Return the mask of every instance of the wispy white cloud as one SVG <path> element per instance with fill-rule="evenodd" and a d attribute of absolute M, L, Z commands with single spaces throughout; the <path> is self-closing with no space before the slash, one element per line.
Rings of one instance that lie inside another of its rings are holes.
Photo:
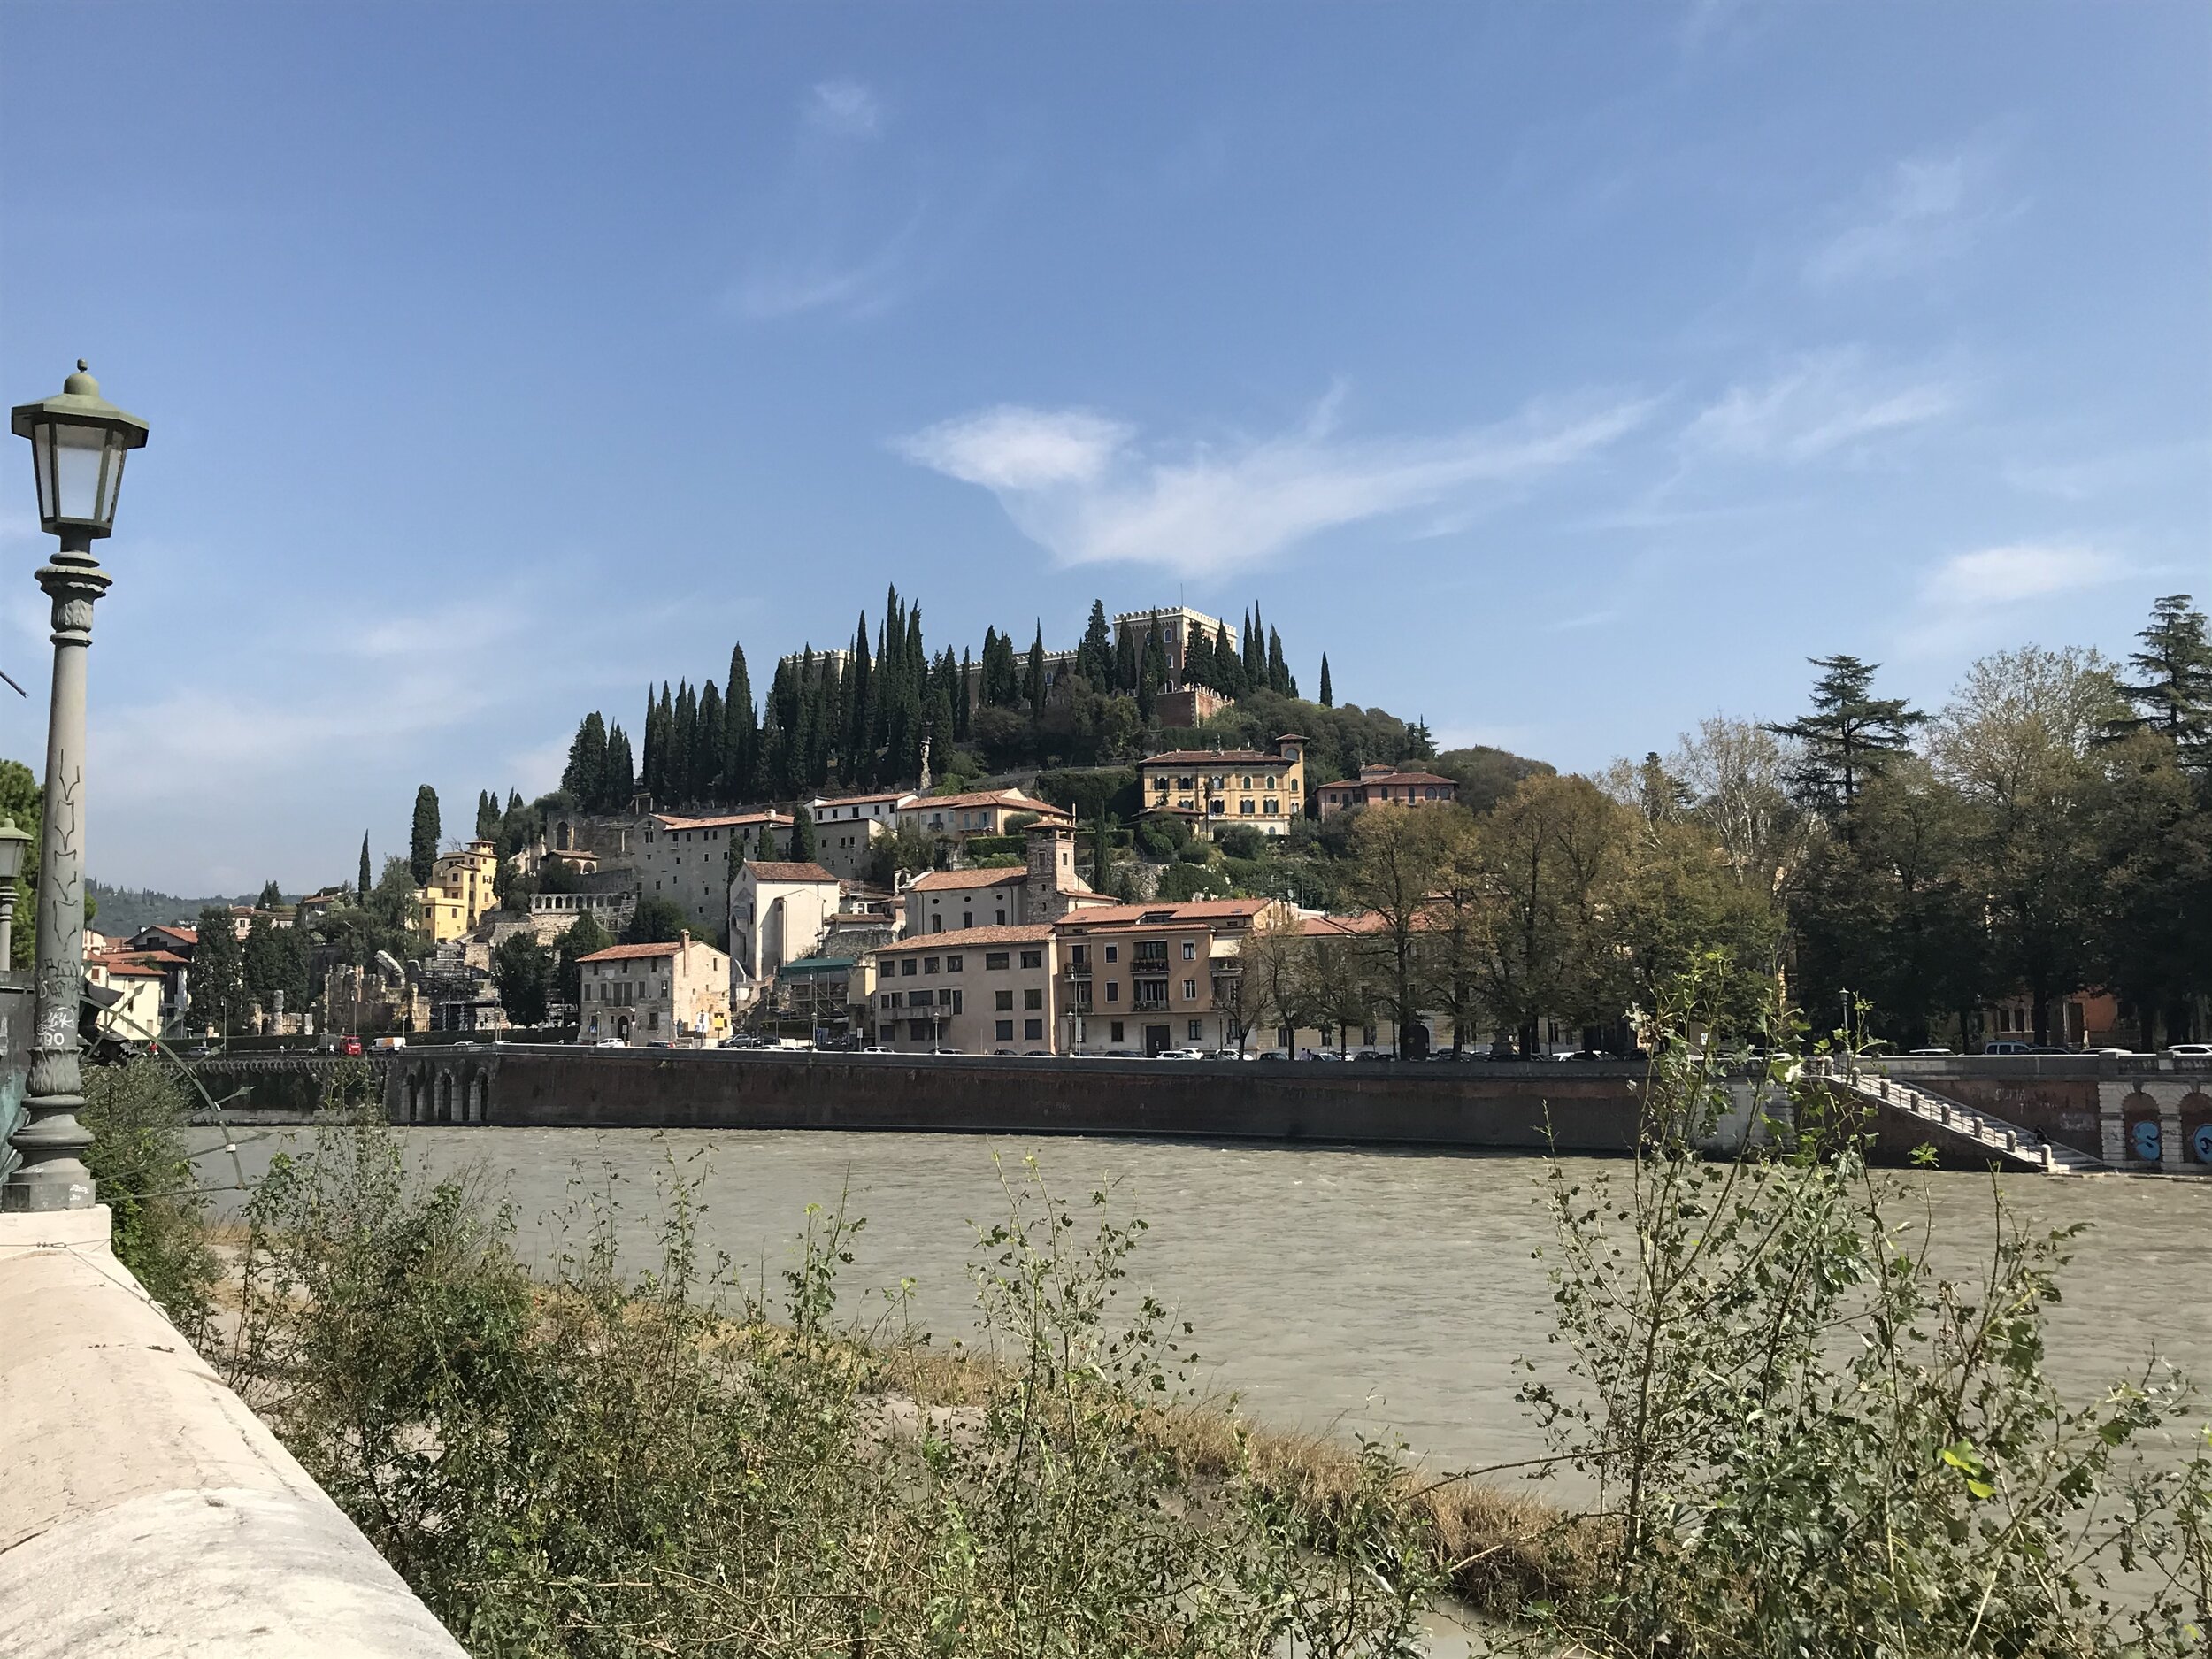
<path fill-rule="evenodd" d="M 866 254 L 848 257 L 826 237 L 810 246 L 759 258 L 733 291 L 732 303 L 744 316 L 757 320 L 774 320 L 817 311 L 831 311 L 855 319 L 880 315 L 902 296 L 910 266 L 910 251 L 923 216 L 918 206 L 899 230 Z"/>
<path fill-rule="evenodd" d="M 866 84 L 849 78 L 836 78 L 819 82 L 811 88 L 803 109 L 803 119 L 811 129 L 841 138 L 873 137 L 881 127 L 883 112 L 879 99 Z"/>
<path fill-rule="evenodd" d="M 1685 449 L 1757 460 L 1804 463 L 1934 420 L 1951 412 L 1960 402 L 1960 389 L 1947 379 L 1878 371 L 1869 366 L 1862 349 L 1844 348 L 1805 353 L 1762 383 L 1737 383 L 1691 420 L 1682 435 Z"/>
<path fill-rule="evenodd" d="M 2108 551 L 2080 545 L 2041 543 L 2015 543 L 1955 555 L 1931 572 L 1921 585 L 1924 602 L 1938 606 L 1962 608 L 2019 603 L 2116 580 L 2128 573 L 2124 562 Z"/>
<path fill-rule="evenodd" d="M 1148 450 L 1129 425 L 1088 411 L 1002 406 L 940 423 L 895 442 L 896 451 L 919 465 L 993 491 L 1018 527 L 1064 565 L 1120 562 L 1163 565 L 1210 576 L 1270 565 L 1302 541 L 1324 531 L 1427 507 L 1477 488 L 1522 484 L 1595 456 L 1647 419 L 1649 400 L 1619 395 L 1535 405 L 1511 420 L 1438 437 L 1346 438 L 1335 432 L 1335 396 L 1324 401 L 1304 426 L 1279 436 Z"/>
<path fill-rule="evenodd" d="M 1993 200 L 1996 157 L 1989 145 L 1978 142 L 1947 152 L 1918 156 L 1901 160 L 1845 211 L 1842 223 L 1813 250 L 1805 262 L 1804 276 L 1815 288 L 1901 276 L 1964 252 L 1988 227 L 2017 210 Z"/>
<path fill-rule="evenodd" d="M 2107 549 L 2079 543 L 2022 541 L 1962 552 L 1947 557 L 1924 574 L 1901 641 L 1909 651 L 1925 653 L 1957 649 L 1985 636 L 1993 637 L 2018 626 L 2018 612 L 2037 603 L 2103 587 L 2136 573 L 2127 560 Z"/>

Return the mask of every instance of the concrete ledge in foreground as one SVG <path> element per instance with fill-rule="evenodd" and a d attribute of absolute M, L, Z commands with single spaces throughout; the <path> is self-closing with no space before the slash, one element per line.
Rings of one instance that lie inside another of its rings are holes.
<path fill-rule="evenodd" d="M 0 1214 L 0 1659 L 57 1659 L 94 1655 L 143 1659 L 183 1655 L 245 1659 L 461 1659 L 464 1651 L 284 1448 L 172 1326 L 109 1250 L 109 1210 Z"/>

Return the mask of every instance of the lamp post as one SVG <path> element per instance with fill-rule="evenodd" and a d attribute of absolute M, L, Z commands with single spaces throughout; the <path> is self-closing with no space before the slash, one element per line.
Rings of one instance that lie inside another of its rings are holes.
<path fill-rule="evenodd" d="M 33 838 L 16 826 L 12 817 L 0 818 L 0 972 L 8 970 L 12 961 L 12 920 L 17 902 L 24 853 Z"/>
<path fill-rule="evenodd" d="M 80 1156 L 92 1141 L 75 1116 L 82 1102 L 78 1022 L 82 990 L 83 871 L 82 857 L 86 664 L 94 608 L 111 580 L 92 555 L 92 542 L 110 535 L 127 454 L 146 442 L 148 424 L 105 402 L 81 358 L 59 396 L 12 409 L 10 429 L 32 443 L 42 528 L 58 538 L 59 549 L 35 578 L 51 601 L 53 657 L 39 878 L 32 1063 L 21 1123 L 11 1140 L 21 1161 L 0 1192 L 0 1211 L 45 1211 L 90 1207 L 95 1202 L 94 1183 Z"/>

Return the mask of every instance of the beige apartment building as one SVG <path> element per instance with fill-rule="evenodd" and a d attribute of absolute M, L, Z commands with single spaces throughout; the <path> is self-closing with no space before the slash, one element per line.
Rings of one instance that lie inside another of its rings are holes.
<path fill-rule="evenodd" d="M 1056 1025 L 1055 930 L 1050 924 L 981 926 L 885 946 L 875 953 L 872 1015 L 877 1042 L 901 1052 L 1053 1053 Z"/>
<path fill-rule="evenodd" d="M 1357 778 L 1318 786 L 1315 791 L 1318 812 L 1324 818 L 1355 807 L 1386 803 L 1409 806 L 1446 803 L 1455 801 L 1457 786 L 1455 780 L 1417 769 L 1382 764 L 1363 764 Z"/>
<path fill-rule="evenodd" d="M 1305 738 L 1293 733 L 1277 738 L 1274 750 L 1178 750 L 1148 757 L 1139 763 L 1143 810 L 1181 817 L 1196 831 L 1215 838 L 1226 826 L 1241 825 L 1270 836 L 1282 836 L 1305 810 Z"/>
<path fill-rule="evenodd" d="M 792 818 L 770 810 L 695 818 L 656 812 L 646 815 L 637 839 L 635 864 L 640 898 L 661 898 L 679 904 L 703 935 L 722 926 L 726 921 L 732 872 L 737 862 L 785 847 Z"/>
<path fill-rule="evenodd" d="M 837 877 L 818 863 L 746 860 L 729 886 L 727 918 L 732 972 L 731 1005 L 742 1010 L 774 983 L 779 970 L 787 964 L 813 956 L 841 908 L 842 886 Z"/>
<path fill-rule="evenodd" d="M 878 842 L 895 836 L 900 810 L 920 798 L 909 790 L 836 797 L 817 797 L 807 803 L 816 826 L 816 861 L 845 880 L 858 882 L 870 879 L 872 856 Z"/>
<path fill-rule="evenodd" d="M 910 883 L 904 894 L 906 934 L 915 936 L 980 926 L 1025 925 L 1055 921 L 1073 909 L 1111 902 L 1095 892 L 1075 872 L 1074 833 L 1062 818 L 1032 825 L 1025 837 L 1026 863 L 1022 866 L 928 872 Z"/>
<path fill-rule="evenodd" d="M 618 1041 L 629 1046 L 709 1047 L 730 1030 L 728 956 L 685 932 L 676 942 L 618 946 L 577 959 L 580 972 L 579 1042 Z"/>
<path fill-rule="evenodd" d="M 1087 909 L 1069 914 L 1055 929 L 1061 969 L 1062 1052 L 1089 1055 L 1157 1054 L 1172 1048 L 1237 1048 L 1244 1025 L 1242 949 L 1256 926 L 1295 925 L 1293 909 L 1277 899 L 1239 899 Z"/>
<path fill-rule="evenodd" d="M 1062 824 L 1071 824 L 1069 814 L 1057 805 L 1024 795 L 1018 787 L 1001 790 L 965 793 L 945 796 L 913 796 L 896 807 L 898 821 L 933 835 L 949 836 L 963 841 L 972 836 L 999 836 L 1009 833 L 1008 820 L 1020 814 Z"/>

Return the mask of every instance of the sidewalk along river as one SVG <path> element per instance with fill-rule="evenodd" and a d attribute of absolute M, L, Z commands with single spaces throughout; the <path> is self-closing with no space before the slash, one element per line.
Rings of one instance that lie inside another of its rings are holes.
<path fill-rule="evenodd" d="M 977 1229 L 1005 1216 L 1000 1174 L 1017 1181 L 1031 1156 L 1055 1192 L 1079 1202 L 1099 1185 L 1117 1184 L 1116 1209 L 1150 1224 L 1132 1273 L 1194 1323 L 1203 1386 L 1240 1394 L 1247 1415 L 1280 1427 L 1402 1436 L 1433 1468 L 1459 1469 L 1534 1456 L 1546 1448 L 1515 1399 L 1517 1356 L 1529 1356 L 1556 1375 L 1565 1354 L 1547 1345 L 1553 1309 L 1538 1248 L 1549 1241 L 1540 1158 L 1312 1147 L 800 1131 L 557 1130 L 492 1127 L 400 1130 L 415 1166 L 432 1174 L 479 1164 L 518 1206 L 525 1252 L 543 1256 L 586 1189 L 613 1190 L 626 1219 L 619 1236 L 633 1268 L 650 1264 L 659 1175 L 672 1166 L 703 1181 L 702 1260 L 720 1250 L 776 1293 L 810 1201 L 868 1220 L 841 1281 L 846 1315 L 864 1319 L 885 1310 L 879 1290 L 912 1279 L 914 1317 L 941 1344 L 971 1335 L 974 1307 L 966 1270 Z M 2154 1349 L 2212 1387 L 2212 1182 L 2003 1176 L 2001 1187 L 2017 1217 L 2039 1227 L 2087 1221 L 2047 1328 L 2053 1377 L 2072 1399 L 2136 1373 Z M 1893 1218 L 1916 1215 L 1923 1193 L 1947 1271 L 1973 1275 L 1992 1236 L 1989 1177 L 1914 1171 L 1892 1178 L 1916 1194 Z M 240 1141 L 249 1179 L 309 1131 L 247 1131 Z M 219 1153 L 198 1164 L 211 1186 L 234 1179 Z M 1626 1162 L 1588 1158 L 1578 1168 L 1625 1176 Z"/>

